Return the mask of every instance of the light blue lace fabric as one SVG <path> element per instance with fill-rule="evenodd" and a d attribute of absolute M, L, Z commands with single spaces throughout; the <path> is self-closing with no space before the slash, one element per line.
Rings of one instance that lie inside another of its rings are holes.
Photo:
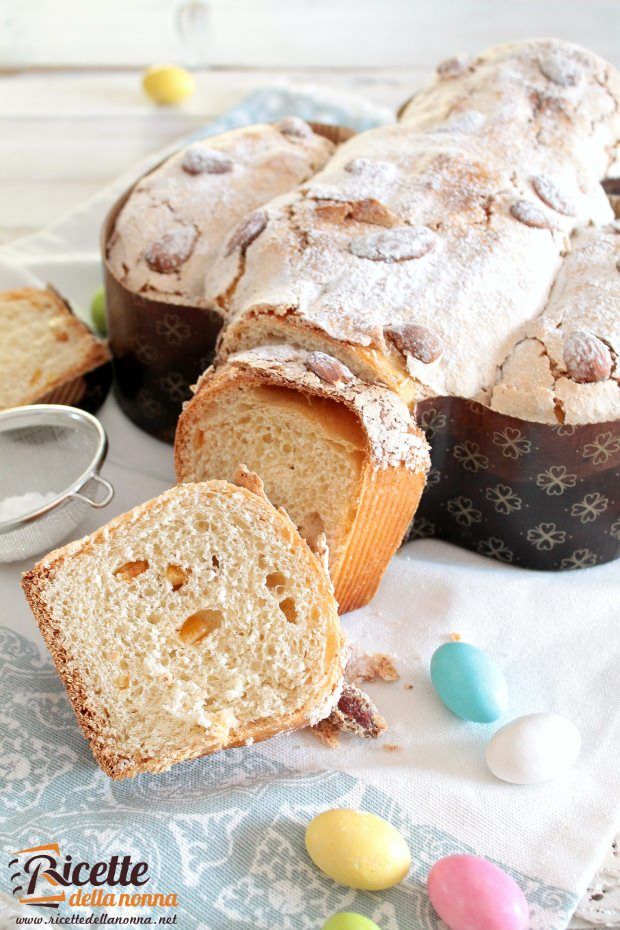
<path fill-rule="evenodd" d="M 4 788 L 1 804 L 2 844 L 6 854 L 54 840 L 63 852 L 93 862 L 121 853 L 149 862 L 150 889 L 179 894 L 178 927 L 193 930 L 319 930 L 326 918 L 339 910 L 354 910 L 372 918 L 384 930 L 435 930 L 439 926 L 423 888 L 428 870 L 438 858 L 456 852 L 475 852 L 431 824 L 417 823 L 387 794 L 344 772 L 297 773 L 264 757 L 259 746 L 235 750 L 177 766 L 160 776 L 139 776 L 124 782 L 112 782 L 95 766 L 53 665 L 30 640 L 0 627 L 0 775 Z M 313 815 L 327 808 L 343 806 L 361 808 L 382 815 L 402 831 L 411 849 L 413 864 L 408 880 L 387 892 L 372 894 L 342 888 L 321 875 L 309 860 L 304 848 L 304 828 Z M 564 927 L 577 901 L 569 892 L 545 885 L 534 878 L 509 870 L 526 893 L 534 917 L 532 927 Z M 155 908 L 142 912 L 155 916 L 168 910 Z M 7 871 L 1 887 L 8 888 Z M 37 909 L 20 907 L 30 915 Z M 61 904 L 60 914 L 71 912 Z"/>
<path fill-rule="evenodd" d="M 275 121 L 287 115 L 294 114 L 311 121 L 348 127 L 357 131 L 362 131 L 392 120 L 394 116 L 386 108 L 375 105 L 361 98 L 335 94 L 316 89 L 309 93 L 289 88 L 261 88 L 250 94 L 236 106 L 189 136 L 190 141 L 217 134 L 235 127 L 252 123 Z"/>

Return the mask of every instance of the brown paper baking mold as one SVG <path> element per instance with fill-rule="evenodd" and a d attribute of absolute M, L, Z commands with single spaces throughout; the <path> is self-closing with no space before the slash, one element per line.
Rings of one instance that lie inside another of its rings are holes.
<path fill-rule="evenodd" d="M 416 414 L 431 446 L 431 467 L 423 497 L 406 539 L 438 537 L 510 565 L 547 570 L 568 570 L 595 566 L 620 556 L 620 421 L 575 426 L 539 424 L 500 414 L 480 404 L 459 398 L 440 397 L 418 403 Z"/>
<path fill-rule="evenodd" d="M 138 427 L 171 444 L 183 403 L 191 396 L 190 385 L 194 383 L 213 359 L 216 341 L 223 322 L 218 311 L 148 298 L 129 290 L 114 275 L 107 260 L 107 246 L 118 215 L 134 188 L 135 184 L 113 204 L 104 222 L 101 239 L 110 346 L 114 360 L 114 389 L 120 408 Z M 351 129 L 319 123 L 309 123 L 315 131 L 339 145 L 354 134 Z"/>
<path fill-rule="evenodd" d="M 112 383 L 112 363 L 108 360 L 96 368 L 65 383 L 42 395 L 32 403 L 47 404 L 61 404 L 77 407 L 95 414 L 103 404 Z"/>

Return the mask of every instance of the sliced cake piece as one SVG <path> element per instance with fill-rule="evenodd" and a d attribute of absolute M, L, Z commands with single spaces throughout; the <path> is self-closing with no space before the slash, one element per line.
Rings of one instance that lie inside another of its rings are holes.
<path fill-rule="evenodd" d="M 179 486 L 117 518 L 90 536 L 51 553 L 23 577 L 23 588 L 98 764 L 113 779 L 166 770 L 174 763 L 314 724 L 328 715 L 339 697 L 343 674 L 343 641 L 331 584 L 321 561 L 304 542 L 287 516 L 272 506 L 263 494 L 222 481 Z"/>
<path fill-rule="evenodd" d="M 26 288 L 0 293 L 0 327 L 2 351 L 2 362 L 0 366 L 0 409 L 39 402 L 53 402 L 76 403 L 81 386 L 77 383 L 82 376 L 107 362 L 110 356 L 106 343 L 96 338 L 87 326 L 74 315 L 60 296 L 52 290 Z"/>
<path fill-rule="evenodd" d="M 267 346 L 232 356 L 226 363 L 206 372 L 179 420 L 175 444 L 175 462 L 179 482 L 232 477 L 242 462 L 262 477 L 267 495 L 276 505 L 284 507 L 308 541 L 323 531 L 327 539 L 330 571 L 341 613 L 362 606 L 373 597 L 388 562 L 399 545 L 417 506 L 429 463 L 427 445 L 402 400 L 385 386 L 368 384 L 353 375 L 340 361 L 328 355 L 284 346 Z"/>

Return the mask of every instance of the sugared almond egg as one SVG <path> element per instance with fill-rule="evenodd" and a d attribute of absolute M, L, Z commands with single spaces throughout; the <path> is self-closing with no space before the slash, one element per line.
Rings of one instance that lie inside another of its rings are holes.
<path fill-rule="evenodd" d="M 341 912 L 330 917 L 324 925 L 322 930 L 381 930 L 375 922 L 364 916 L 354 912 Z"/>
<path fill-rule="evenodd" d="M 150 66 L 143 75 L 142 84 L 144 91 L 155 103 L 163 105 L 171 105 L 178 104 L 195 92 L 195 82 L 193 76 L 184 68 L 173 65 Z"/>
<path fill-rule="evenodd" d="M 431 679 L 436 691 L 443 702 L 454 714 L 468 721 L 487 723 L 497 720 L 505 711 L 508 699 L 508 691 L 505 677 L 494 659 L 487 653 L 473 645 L 463 642 L 450 642 L 442 645 L 433 654 L 430 667 Z"/>
<path fill-rule="evenodd" d="M 405 838 L 389 822 L 372 813 L 349 809 L 332 809 L 314 817 L 306 829 L 306 846 L 309 856 L 318 868 L 337 883 L 352 888 L 372 891 L 383 890 L 397 884 L 404 879 L 410 869 L 411 857 Z"/>
<path fill-rule="evenodd" d="M 514 880 L 504 871 L 484 858 L 471 855 L 452 855 L 439 860 L 431 869 L 428 876 L 427 887 L 430 900 L 436 912 L 451 930 L 527 930 L 529 923 L 529 909 L 524 894 Z"/>
<path fill-rule="evenodd" d="M 507 782 L 524 785 L 544 782 L 555 778 L 569 769 L 578 757 L 581 745 L 580 731 L 570 720 L 553 713 L 534 713 L 519 717 L 499 729 L 487 744 L 486 761 L 489 768 L 496 777 Z"/>

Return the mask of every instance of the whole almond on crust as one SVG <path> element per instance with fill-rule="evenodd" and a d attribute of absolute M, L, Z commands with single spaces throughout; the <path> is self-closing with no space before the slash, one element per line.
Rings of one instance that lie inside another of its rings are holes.
<path fill-rule="evenodd" d="M 306 363 L 307 369 L 313 373 L 323 381 L 331 385 L 335 385 L 349 382 L 354 379 L 354 375 L 344 364 L 334 357 L 319 351 L 314 351 L 309 357 Z"/>
<path fill-rule="evenodd" d="M 267 225 L 268 221 L 267 213 L 263 210 L 258 210 L 251 214 L 239 225 L 229 240 L 226 252 L 226 257 L 230 256 L 233 252 L 239 250 L 243 253 L 256 238 L 263 232 Z"/>
<path fill-rule="evenodd" d="M 525 225 L 532 228 L 549 229 L 553 228 L 549 219 L 542 210 L 529 201 L 521 199 L 511 205 L 510 212 L 513 218 Z"/>
<path fill-rule="evenodd" d="M 290 137 L 302 139 L 312 137 L 313 131 L 309 124 L 300 117 L 292 116 L 283 118 L 275 127 L 283 134 Z"/>
<path fill-rule="evenodd" d="M 463 57 L 455 56 L 440 62 L 436 69 L 437 74 L 443 79 L 457 77 L 463 74 L 469 68 L 469 61 Z"/>
<path fill-rule="evenodd" d="M 359 258 L 390 263 L 406 261 L 421 258 L 433 250 L 435 246 L 437 237 L 435 233 L 427 227 L 423 226 L 412 227 L 406 226 L 392 229 L 351 240 L 348 247 L 350 253 Z"/>
<path fill-rule="evenodd" d="M 181 166 L 184 171 L 191 175 L 199 175 L 204 173 L 211 174 L 222 174 L 229 173 L 233 170 L 234 164 L 231 157 L 217 150 L 200 148 L 192 148 L 187 150 L 182 160 Z"/>
<path fill-rule="evenodd" d="M 390 162 L 367 158 L 359 157 L 348 162 L 344 167 L 344 171 L 355 176 L 363 176 L 369 179 L 381 179 L 388 180 L 398 174 L 398 169 L 396 165 Z"/>
<path fill-rule="evenodd" d="M 437 360 L 443 352 L 443 347 L 438 337 L 427 327 L 420 324 L 411 323 L 396 327 L 386 328 L 385 333 L 386 338 L 403 356 L 410 356 L 425 364 L 429 364 Z"/>
<path fill-rule="evenodd" d="M 191 256 L 198 234 L 194 227 L 182 227 L 165 234 L 158 240 L 150 244 L 144 254 L 144 258 L 151 269 L 162 274 L 170 274 L 176 272 Z"/>
<path fill-rule="evenodd" d="M 581 67 L 564 52 L 558 51 L 552 51 L 538 60 L 538 65 L 541 72 L 547 79 L 560 86 L 565 87 L 575 87 L 580 81 L 583 74 Z"/>
<path fill-rule="evenodd" d="M 591 383 L 607 380 L 610 376 L 612 368 L 612 358 L 608 347 L 597 337 L 591 332 L 584 330 L 576 330 L 568 335 L 564 344 L 564 359 L 568 376 L 577 383 Z"/>
<path fill-rule="evenodd" d="M 549 207 L 557 212 L 567 216 L 575 216 L 577 212 L 576 207 L 563 194 L 551 179 L 544 175 L 539 175 L 532 178 L 532 185 L 538 197 Z"/>

